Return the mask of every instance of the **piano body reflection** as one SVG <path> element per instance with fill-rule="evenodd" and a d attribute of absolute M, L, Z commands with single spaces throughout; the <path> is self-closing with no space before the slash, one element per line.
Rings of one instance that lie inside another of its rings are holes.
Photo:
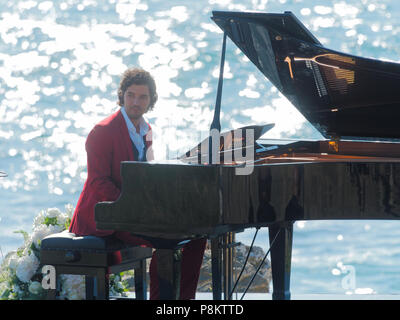
<path fill-rule="evenodd" d="M 98 228 L 130 231 L 135 234 L 171 242 L 205 236 L 215 239 L 220 235 L 253 227 L 268 227 L 271 247 L 271 261 L 274 299 L 290 299 L 290 277 L 293 222 L 297 220 L 342 219 L 400 219 L 400 90 L 400 64 L 358 57 L 327 49 L 289 12 L 277 14 L 214 11 L 212 19 L 255 65 L 326 138 L 319 141 L 295 140 L 263 140 L 259 137 L 272 126 L 252 126 L 254 143 L 242 144 L 241 153 L 253 155 L 250 161 L 236 156 L 235 134 L 226 134 L 219 140 L 218 163 L 208 161 L 200 144 L 176 161 L 154 162 L 122 162 L 121 169 L 123 183 L 121 196 L 117 201 L 100 203 L 96 206 L 95 217 Z M 251 167 L 250 174 L 238 174 L 238 168 Z M 221 288 L 214 278 L 214 289 Z M 213 298 L 221 298 L 216 292 Z M 214 254 L 219 254 L 214 247 Z"/>

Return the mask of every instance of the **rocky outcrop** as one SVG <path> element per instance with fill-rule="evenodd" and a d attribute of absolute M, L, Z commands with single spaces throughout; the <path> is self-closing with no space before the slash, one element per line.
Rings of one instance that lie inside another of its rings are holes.
<path fill-rule="evenodd" d="M 254 246 L 250 254 L 247 264 L 238 284 L 235 291 L 239 293 L 244 292 L 265 255 L 264 249 Z M 256 276 L 247 292 L 258 293 L 268 293 L 271 280 L 271 274 L 270 261 L 266 259 Z M 198 292 L 212 292 L 211 254 L 210 245 L 208 244 L 204 256 L 197 289 Z M 235 282 L 243 267 L 249 250 L 249 246 L 241 244 L 236 246 L 234 252 L 234 277 L 233 281 Z M 125 281 L 125 285 L 129 288 L 129 292 L 134 292 L 134 284 L 133 271 L 127 271 L 129 272 L 124 272 L 123 281 Z M 150 258 L 147 262 L 147 270 L 149 269 Z M 147 282 L 149 283 L 149 275 L 147 271 Z"/>
<path fill-rule="evenodd" d="M 235 291 L 240 293 L 244 291 L 264 257 L 265 253 L 261 247 L 254 246 L 250 254 L 247 264 L 238 284 Z M 247 292 L 251 292 L 264 293 L 269 292 L 269 287 L 271 279 L 271 273 L 270 262 L 267 258 L 261 267 Z M 199 292 L 212 292 L 211 269 L 211 251 L 208 245 L 205 252 L 200 274 L 197 290 Z M 234 284 L 242 269 L 249 250 L 249 246 L 241 244 L 234 249 L 234 263 L 233 278 Z"/>

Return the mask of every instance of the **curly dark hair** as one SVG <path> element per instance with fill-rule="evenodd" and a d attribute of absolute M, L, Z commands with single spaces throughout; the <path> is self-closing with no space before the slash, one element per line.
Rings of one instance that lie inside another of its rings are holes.
<path fill-rule="evenodd" d="M 149 89 L 150 97 L 150 103 L 148 109 L 148 111 L 152 110 L 155 104 L 158 99 L 158 96 L 156 90 L 156 85 L 154 80 L 150 73 L 140 68 L 133 67 L 135 68 L 130 68 L 126 70 L 123 74 L 119 85 L 118 92 L 118 105 L 123 107 L 124 103 L 124 94 L 128 87 L 134 84 L 137 85 L 147 85 Z"/>

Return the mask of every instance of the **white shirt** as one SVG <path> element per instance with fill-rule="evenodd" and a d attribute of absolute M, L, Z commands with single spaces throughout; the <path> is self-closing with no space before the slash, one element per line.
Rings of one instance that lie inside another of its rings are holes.
<path fill-rule="evenodd" d="M 121 113 L 122 113 L 126 123 L 128 129 L 129 135 L 132 141 L 137 149 L 139 153 L 139 161 L 143 161 L 144 159 L 145 154 L 144 149 L 145 151 L 145 146 L 143 138 L 148 132 L 149 131 L 149 127 L 143 117 L 140 118 L 139 127 L 139 133 L 137 133 L 136 129 L 132 122 L 129 118 L 126 112 L 124 107 L 121 107 Z"/>

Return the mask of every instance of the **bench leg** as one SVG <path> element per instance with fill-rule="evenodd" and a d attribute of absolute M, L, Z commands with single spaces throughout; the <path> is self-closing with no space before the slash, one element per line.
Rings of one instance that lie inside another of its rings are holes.
<path fill-rule="evenodd" d="M 105 269 L 100 269 L 97 271 L 96 280 L 97 289 L 96 292 L 97 292 L 96 296 L 96 300 L 108 300 L 109 298 L 109 283 L 108 274 L 107 274 Z"/>
<path fill-rule="evenodd" d="M 222 239 L 221 235 L 211 239 L 211 254 L 212 276 L 212 286 L 213 300 L 222 300 L 222 278 L 221 276 L 222 272 L 222 253 L 221 249 L 222 245 Z"/>
<path fill-rule="evenodd" d="M 181 269 L 180 271 L 181 263 L 181 254 L 180 249 L 156 249 L 157 265 L 157 269 L 159 285 L 159 300 L 178 300 L 180 296 L 180 285 Z"/>
<path fill-rule="evenodd" d="M 86 295 L 85 299 L 88 300 L 94 300 L 94 292 L 95 278 L 91 276 L 85 276 L 85 291 Z"/>
<path fill-rule="evenodd" d="M 146 269 L 146 260 L 141 260 L 139 263 L 139 267 L 135 268 L 134 271 L 135 291 L 136 299 L 139 300 L 146 300 L 147 294 L 147 290 Z"/>
<path fill-rule="evenodd" d="M 46 299 L 49 300 L 56 300 L 57 293 L 57 289 L 49 289 L 48 288 L 47 293 Z"/>

